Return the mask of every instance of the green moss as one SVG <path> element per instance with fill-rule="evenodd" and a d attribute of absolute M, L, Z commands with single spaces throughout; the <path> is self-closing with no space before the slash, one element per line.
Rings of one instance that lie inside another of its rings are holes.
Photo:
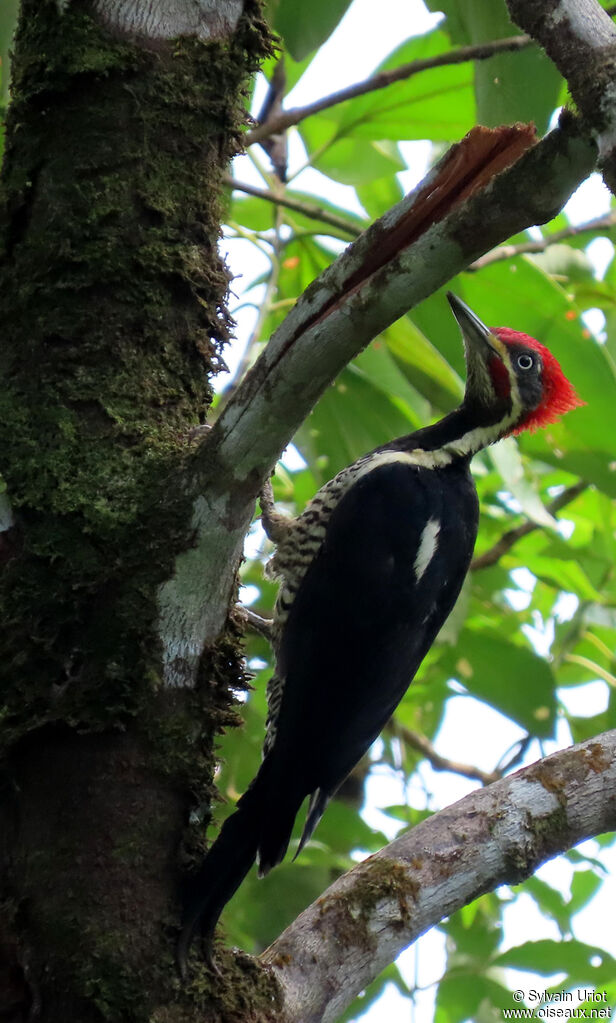
<path fill-rule="evenodd" d="M 321 921 L 328 932 L 334 932 L 339 940 L 347 947 L 359 947 L 369 951 L 374 950 L 376 939 L 369 926 L 376 907 L 380 901 L 397 899 L 399 913 L 399 927 L 406 927 L 410 919 L 409 903 L 415 901 L 420 886 L 410 878 L 405 867 L 398 862 L 382 856 L 374 856 L 365 861 L 357 871 L 352 889 L 333 895 L 329 894 L 319 900 Z"/>
<path fill-rule="evenodd" d="M 130 1019 L 132 1023 L 147 1023 L 149 1014 L 139 976 L 127 956 L 125 930 L 91 933 L 84 936 L 90 951 L 87 959 L 81 959 L 78 965 L 78 982 L 83 995 L 98 1011 L 102 1019 L 114 1023 L 120 1019 Z M 173 967 L 171 962 L 163 960 L 166 970 L 170 972 Z"/>
<path fill-rule="evenodd" d="M 216 976 L 204 968 L 196 968 L 186 992 L 195 1008 L 197 1017 L 207 1019 L 209 1023 L 275 1023 L 280 1020 L 281 994 L 278 983 L 273 975 L 249 956 L 229 953 L 224 957 L 222 973 Z"/>
<path fill-rule="evenodd" d="M 97 729 L 141 713 L 157 689 L 159 655 L 154 634 L 157 587 L 171 574 L 174 555 L 190 543 L 191 496 L 176 482 L 184 460 L 191 457 L 189 429 L 203 420 L 211 400 L 210 376 L 218 371 L 231 324 L 225 306 L 229 275 L 217 252 L 221 175 L 238 144 L 243 119 L 243 80 L 268 50 L 257 4 L 249 4 L 233 41 L 204 44 L 186 38 L 152 52 L 107 36 L 76 4 L 60 18 L 54 5 L 25 0 L 19 29 L 0 203 L 0 242 L 4 257 L 0 286 L 4 342 L 0 359 L 0 445 L 3 475 L 24 530 L 20 556 L 3 574 L 1 586 L 0 701 L 10 743 L 27 729 L 56 718 Z"/>
<path fill-rule="evenodd" d="M 177 917 L 177 852 L 190 788 L 205 802 L 212 797 L 213 735 L 237 719 L 229 689 L 245 686 L 239 634 L 230 625 L 201 666 L 200 684 L 194 692 L 170 692 L 161 686 L 156 627 L 158 586 L 171 575 L 176 554 L 190 545 L 193 498 L 180 483 L 185 462 L 193 457 L 190 428 L 204 420 L 211 400 L 211 378 L 220 368 L 231 325 L 225 305 L 230 276 L 218 253 L 221 177 L 242 136 L 244 80 L 270 49 L 258 3 L 248 0 L 233 40 L 206 44 L 186 38 L 150 51 L 108 36 L 74 3 L 59 17 L 55 3 L 24 0 L 18 35 L 0 195 L 0 444 L 2 471 L 18 521 L 14 557 L 0 572 L 0 750 L 18 782 L 23 821 L 28 822 L 11 854 L 13 884 L 21 934 L 30 939 L 29 957 L 53 998 L 48 1019 L 148 1021 L 159 1004 L 171 1019 L 195 1019 L 194 995 L 179 990 L 171 958 Z M 244 965 L 244 1000 L 253 984 Z"/>
<path fill-rule="evenodd" d="M 508 852 L 506 858 L 506 875 L 508 883 L 516 884 L 525 880 L 544 862 L 567 846 L 566 838 L 570 831 L 565 807 L 561 805 L 548 815 L 533 820 L 525 838 L 524 846 Z M 558 790 L 554 793 L 558 796 Z"/>

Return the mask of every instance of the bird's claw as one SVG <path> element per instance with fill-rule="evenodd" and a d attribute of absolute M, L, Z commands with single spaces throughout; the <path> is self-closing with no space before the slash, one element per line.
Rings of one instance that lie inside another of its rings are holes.
<path fill-rule="evenodd" d="M 288 532 L 293 520 L 282 514 L 276 510 L 272 484 L 271 480 L 269 477 L 264 483 L 259 496 L 259 500 L 261 508 L 261 520 L 264 531 L 270 540 L 278 545 Z"/>

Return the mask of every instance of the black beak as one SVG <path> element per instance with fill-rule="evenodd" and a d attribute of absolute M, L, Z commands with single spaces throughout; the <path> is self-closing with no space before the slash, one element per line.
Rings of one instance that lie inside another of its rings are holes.
<path fill-rule="evenodd" d="M 452 293 L 448 291 L 447 298 L 455 318 L 460 328 L 466 349 L 469 345 L 484 351 L 486 346 L 498 355 L 500 355 L 499 347 L 500 343 L 488 328 L 470 308 L 466 303 Z"/>
<path fill-rule="evenodd" d="M 491 358 L 497 357 L 507 364 L 504 358 L 505 346 L 464 302 L 449 291 L 447 297 L 453 313 L 460 328 L 464 344 L 467 373 L 465 396 L 466 401 L 472 400 L 487 404 L 492 403 L 494 396 L 494 390 L 488 365 Z"/>

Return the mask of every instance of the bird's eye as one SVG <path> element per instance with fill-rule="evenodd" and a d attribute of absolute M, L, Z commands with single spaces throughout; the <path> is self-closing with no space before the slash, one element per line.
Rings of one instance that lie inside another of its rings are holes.
<path fill-rule="evenodd" d="M 523 354 L 518 357 L 517 362 L 518 367 L 523 370 L 528 370 L 534 365 L 534 361 L 531 355 Z"/>

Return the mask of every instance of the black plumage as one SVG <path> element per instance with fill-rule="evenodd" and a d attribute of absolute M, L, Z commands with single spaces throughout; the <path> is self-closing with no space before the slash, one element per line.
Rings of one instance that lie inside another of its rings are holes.
<path fill-rule="evenodd" d="M 309 838 L 336 789 L 374 741 L 397 706 L 456 601 L 472 557 L 478 525 L 478 502 L 468 463 L 475 452 L 517 428 L 530 416 L 555 419 L 550 403 L 559 398 L 558 414 L 562 414 L 565 390 L 553 368 L 556 361 L 537 342 L 510 331 L 504 339 L 484 326 L 462 302 L 449 298 L 464 335 L 468 382 L 462 406 L 437 423 L 390 443 L 354 463 L 323 488 L 300 517 L 286 522 L 270 508 L 266 516 L 280 541 L 273 568 L 282 579 L 275 616 L 276 671 L 267 690 L 270 709 L 264 759 L 256 777 L 221 830 L 201 868 L 190 882 L 186 916 L 177 954 L 182 970 L 195 929 L 200 926 L 208 959 L 218 916 L 256 859 L 262 875 L 284 858 L 297 814 L 306 797 L 311 797 L 299 849 Z M 569 407 L 578 402 L 570 388 Z"/>
<path fill-rule="evenodd" d="M 288 617 L 278 652 L 278 672 L 286 679 L 274 747 L 281 783 L 285 772 L 290 775 L 298 809 L 306 793 L 320 792 L 320 810 L 385 726 L 458 596 L 474 547 L 478 517 L 477 500 L 466 460 L 434 471 L 403 462 L 391 462 L 369 472 L 347 491 L 331 514 L 323 546 L 306 572 Z M 261 867 L 271 867 L 283 857 L 291 827 L 274 842 L 266 834 L 260 858 Z M 413 567 L 428 522 L 438 525 L 432 556 L 421 575 Z M 306 840 L 316 823 L 316 818 L 302 838 Z"/>

